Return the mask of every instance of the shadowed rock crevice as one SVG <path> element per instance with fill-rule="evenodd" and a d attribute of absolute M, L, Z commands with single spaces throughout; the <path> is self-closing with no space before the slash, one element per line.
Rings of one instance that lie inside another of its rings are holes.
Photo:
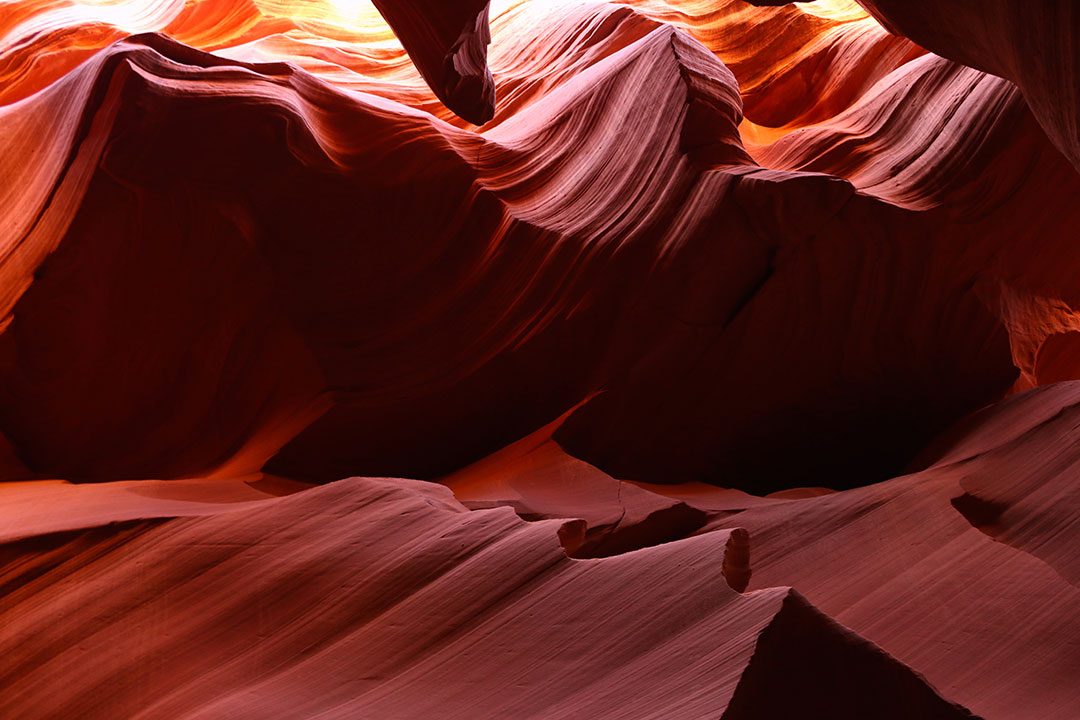
<path fill-rule="evenodd" d="M 977 717 L 965 708 L 944 699 L 917 673 L 819 611 L 792 589 L 783 602 L 783 607 L 759 636 L 753 655 L 721 720 L 758 720 L 762 718 L 805 718 L 809 720 L 950 720 L 973 719 Z"/>
<path fill-rule="evenodd" d="M 952 505 L 972 526 L 990 536 L 995 538 L 1001 534 L 1003 529 L 1000 523 L 1001 517 L 1007 508 L 1007 505 L 984 499 L 969 493 L 965 493 L 950 500 Z"/>

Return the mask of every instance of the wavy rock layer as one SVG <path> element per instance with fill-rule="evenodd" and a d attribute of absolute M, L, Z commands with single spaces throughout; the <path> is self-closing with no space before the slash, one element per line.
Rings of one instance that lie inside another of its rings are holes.
<path fill-rule="evenodd" d="M 850 184 L 825 176 L 760 170 L 739 145 L 737 85 L 724 67 L 686 36 L 662 26 L 586 69 L 481 137 L 364 96 L 347 95 L 284 65 L 238 65 L 150 36 L 116 45 L 38 97 L 7 109 L 12 147 L 37 128 L 36 113 L 69 107 L 92 139 L 84 144 L 74 129 L 49 148 L 56 161 L 15 184 L 26 230 L 15 238 L 12 286 L 28 287 L 13 307 L 0 383 L 7 401 L 0 419 L 18 454 L 32 471 L 74 479 L 169 477 L 266 469 L 292 478 L 327 480 L 355 473 L 424 477 L 446 473 L 513 440 L 602 390 L 571 416 L 556 438 L 574 454 L 622 477 L 655 481 L 706 480 L 762 490 L 808 484 L 844 485 L 857 467 L 884 477 L 899 468 L 945 422 L 1003 392 L 1014 380 L 1003 330 L 972 289 L 977 269 L 965 260 L 964 228 L 944 226 L 852 192 Z M 159 421 L 153 410 L 171 387 L 184 401 Z M 783 454 L 765 452 L 779 432 L 799 444 Z M 641 137 L 638 153 L 623 152 L 627 137 Z M 175 437 L 185 437 L 186 453 L 174 453 Z"/>
<path fill-rule="evenodd" d="M 1072 720 L 1080 714 L 1080 503 L 1075 474 L 1080 335 L 1075 229 L 1080 223 L 1073 42 L 1078 30 L 1068 3 L 952 0 L 918 7 L 889 0 L 788 3 L 705 0 L 300 1 L 279 0 L 21 0 L 0 5 L 0 717 L 28 718 L 703 718 L 960 718 Z"/>
<path fill-rule="evenodd" d="M 1076 81 L 1080 68 L 1080 58 L 1073 47 L 1080 28 L 1080 17 L 1075 6 L 1066 0 L 993 0 L 989 2 L 954 0 L 917 7 L 897 0 L 858 0 L 864 6 L 893 31 L 910 37 L 923 46 L 971 66 L 1009 79 L 1018 85 L 1053 143 L 1076 165 L 1080 164 L 1080 99 Z"/>
<path fill-rule="evenodd" d="M 4 547 L 17 560 L 4 566 L 3 655 L 33 643 L 22 669 L 5 663 L 0 674 L 7 710 L 22 717 L 75 713 L 82 717 L 422 717 L 434 713 L 446 717 L 530 717 L 608 716 L 633 687 L 636 717 L 752 717 L 755 707 L 774 713 L 804 710 L 812 717 L 960 718 L 972 715 L 942 699 L 908 668 L 820 613 L 788 587 L 741 595 L 728 587 L 720 571 L 727 533 L 720 532 L 615 558 L 575 562 L 562 555 L 552 522 L 525 524 L 507 510 L 469 512 L 436 486 L 396 480 L 350 480 L 226 513 L 155 524 L 135 523 L 108 534 L 48 535 Z M 62 667 L 82 666 L 78 680 L 42 696 Z M 790 673 L 799 677 L 788 694 L 768 691 Z M 861 689 L 855 693 L 835 692 L 855 679 Z M 162 617 L 173 629 L 162 633 Z"/>

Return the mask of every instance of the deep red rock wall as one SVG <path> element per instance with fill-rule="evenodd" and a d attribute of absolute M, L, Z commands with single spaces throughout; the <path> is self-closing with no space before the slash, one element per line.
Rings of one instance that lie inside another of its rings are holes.
<path fill-rule="evenodd" d="M 1076 12 L 1068 2 L 828 0 L 795 4 L 743 0 L 477 1 L 16 0 L 0 8 L 0 718 L 405 718 L 1073 718 L 1080 715 L 1080 557 L 1074 384 L 1080 377 L 1077 260 Z"/>

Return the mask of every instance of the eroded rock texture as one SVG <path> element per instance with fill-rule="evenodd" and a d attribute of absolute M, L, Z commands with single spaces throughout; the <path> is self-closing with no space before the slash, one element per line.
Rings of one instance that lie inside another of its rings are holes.
<path fill-rule="evenodd" d="M 376 0 L 132 0 L 96 3 L 18 0 L 0 8 L 0 718 L 190 718 L 1077 718 L 1080 709 L 1080 487 L 1075 476 L 1080 368 L 1077 171 L 1075 14 L 1069 3 L 750 2 L 739 0 Z"/>

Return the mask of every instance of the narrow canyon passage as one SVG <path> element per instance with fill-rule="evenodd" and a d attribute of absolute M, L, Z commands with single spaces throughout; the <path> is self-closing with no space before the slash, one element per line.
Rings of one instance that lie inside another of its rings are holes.
<path fill-rule="evenodd" d="M 0 718 L 395 718 L 1054 719 L 1080 718 L 1080 404 L 1080 203 L 1079 14 L 1068 0 L 945 0 L 923 8 L 891 0 L 374 0 L 0 0 Z"/>

